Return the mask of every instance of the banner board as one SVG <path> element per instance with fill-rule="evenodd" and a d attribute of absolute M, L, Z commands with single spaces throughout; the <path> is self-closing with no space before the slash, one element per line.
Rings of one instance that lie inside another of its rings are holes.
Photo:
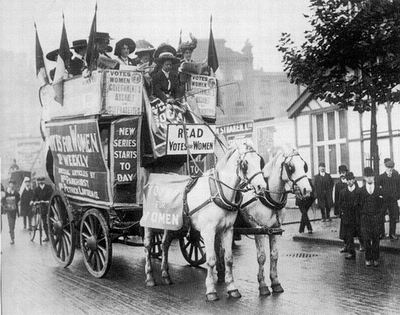
<path fill-rule="evenodd" d="M 126 70 L 104 70 L 104 84 L 105 106 L 105 113 L 112 115 L 141 115 L 142 111 L 142 100 L 143 102 L 142 93 L 143 85 L 142 74 L 138 72 Z"/>
<path fill-rule="evenodd" d="M 111 179 L 113 190 L 113 197 L 114 205 L 116 204 L 137 203 L 136 191 L 138 179 L 138 164 L 139 146 L 138 146 L 140 126 L 140 117 L 131 117 L 117 120 L 112 122 L 111 127 L 111 135 L 110 150 L 111 162 L 110 166 L 111 172 Z"/>
<path fill-rule="evenodd" d="M 201 120 L 192 115 L 190 111 L 185 112 L 177 105 L 166 104 L 157 98 L 150 101 L 145 91 L 143 92 L 144 96 L 147 120 L 150 132 L 150 139 L 152 147 L 153 155 L 155 159 L 166 155 L 167 126 L 170 124 L 179 124 L 183 122 L 194 123 L 200 123 Z"/>
<path fill-rule="evenodd" d="M 253 141 L 253 121 L 244 121 L 246 122 L 241 122 L 223 125 L 217 126 L 216 129 L 218 134 L 223 134 L 226 138 L 228 142 L 229 145 L 233 144 L 236 142 L 246 142 L 244 141 L 249 140 Z"/>
<path fill-rule="evenodd" d="M 213 131 L 215 130 L 214 126 L 209 126 L 201 124 L 186 124 L 186 131 L 187 143 L 186 145 L 185 131 L 183 125 L 169 124 L 167 132 L 167 155 L 176 155 L 187 154 L 187 146 L 189 149 L 191 154 L 205 154 L 214 152 L 214 143 L 215 139 Z M 214 130 L 210 130 L 211 127 Z"/>
<path fill-rule="evenodd" d="M 93 119 L 86 119 L 63 122 L 58 122 L 46 124 L 49 130 L 48 142 L 52 153 L 53 159 L 55 181 L 59 189 L 64 192 L 66 196 L 79 200 L 89 202 L 108 205 L 110 200 L 107 169 L 104 160 L 104 155 L 98 127 L 97 121 Z"/>
<path fill-rule="evenodd" d="M 217 92 L 217 81 L 215 77 L 213 77 L 202 75 L 191 75 L 189 87 L 190 93 L 194 99 L 200 112 L 201 116 L 214 119 L 216 118 Z M 190 104 L 191 98 L 189 95 L 188 101 Z"/>

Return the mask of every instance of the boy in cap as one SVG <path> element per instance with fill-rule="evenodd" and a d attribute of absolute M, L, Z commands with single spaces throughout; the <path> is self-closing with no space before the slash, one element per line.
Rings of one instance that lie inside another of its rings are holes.
<path fill-rule="evenodd" d="M 356 231 L 356 227 L 357 221 L 356 217 L 357 213 L 357 208 L 359 205 L 359 190 L 355 183 L 355 178 L 353 172 L 348 172 L 345 177 L 347 183 L 346 188 L 341 189 L 339 196 L 339 207 L 341 211 L 340 215 L 341 217 L 341 226 L 342 232 L 344 236 L 345 247 L 348 253 L 345 257 L 347 259 L 355 259 L 354 238 Z"/>
<path fill-rule="evenodd" d="M 321 211 L 322 217 L 322 221 L 325 222 L 326 220 L 331 221 L 330 214 L 330 209 L 333 205 L 332 194 L 334 184 L 332 179 L 329 173 L 326 173 L 325 168 L 325 163 L 319 163 L 319 172 L 314 178 L 315 195 L 316 195 L 317 204 Z"/>
<path fill-rule="evenodd" d="M 397 202 L 400 198 L 400 176 L 394 169 L 394 162 L 390 159 L 385 159 L 385 172 L 380 175 L 377 180 L 377 184 L 382 188 L 384 196 L 384 214 L 387 212 L 389 213 L 389 238 L 393 240 L 397 240 L 396 231 L 396 225 L 399 220 L 399 208 Z M 385 233 L 384 224 L 384 215 L 382 217 L 382 221 L 380 225 L 381 229 L 381 234 L 383 237 Z"/>
<path fill-rule="evenodd" d="M 372 264 L 376 267 L 379 266 L 380 223 L 382 219 L 382 214 L 383 198 L 382 189 L 375 183 L 375 179 L 372 167 L 366 167 L 364 170 L 364 178 L 365 184 L 360 190 L 360 196 L 359 200 L 361 220 L 361 231 L 363 236 L 365 247 L 365 262 L 366 266 L 371 266 Z"/>
<path fill-rule="evenodd" d="M 37 182 L 38 180 L 38 187 L 35 188 L 32 202 L 37 201 L 41 202 L 46 201 L 48 202 L 51 198 L 53 191 L 52 187 L 49 185 L 45 184 L 45 178 L 43 177 L 38 177 Z M 47 216 L 47 212 L 44 210 L 48 208 L 43 206 L 42 210 L 41 215 L 43 221 L 43 225 L 46 236 L 46 238 L 42 241 L 45 242 L 49 241 L 48 234 Z"/>
<path fill-rule="evenodd" d="M 10 244 L 14 245 L 15 235 L 15 224 L 17 215 L 19 215 L 18 210 L 18 204 L 20 200 L 20 196 L 18 192 L 16 191 L 15 186 L 15 182 L 11 180 L 10 180 L 6 191 L 5 192 L 4 203 L 5 213 L 6 211 L 9 227 L 9 231 L 11 240 Z"/>

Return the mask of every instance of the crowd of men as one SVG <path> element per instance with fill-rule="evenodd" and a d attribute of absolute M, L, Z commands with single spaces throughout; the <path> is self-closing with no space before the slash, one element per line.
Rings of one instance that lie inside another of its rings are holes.
<path fill-rule="evenodd" d="M 30 231 L 34 228 L 32 225 L 32 218 L 34 214 L 35 204 L 40 205 L 36 209 L 40 212 L 46 237 L 43 241 L 45 242 L 49 241 L 47 223 L 47 204 L 52 196 L 53 190 L 51 186 L 45 183 L 45 177 L 41 177 L 37 178 L 37 183 L 36 187 L 33 187 L 30 177 L 25 177 L 18 192 L 15 181 L 10 180 L 5 190 L 2 184 L 1 187 L 1 213 L 7 216 L 11 245 L 15 244 L 15 225 L 17 217 L 22 217 L 24 228 Z"/>
<path fill-rule="evenodd" d="M 190 33 L 191 41 L 185 42 L 181 42 L 177 50 L 170 45 L 163 43 L 157 48 L 145 40 L 139 40 L 136 42 L 130 38 L 123 38 L 116 43 L 114 50 L 109 46 L 111 38 L 109 33 L 101 32 L 95 34 L 95 55 L 93 59 L 94 67 L 87 64 L 88 43 L 86 39 L 75 40 L 70 48 L 73 53 L 72 57 L 67 64 L 66 70 L 69 72 L 66 77 L 70 77 L 83 75 L 84 77 L 89 76 L 93 69 L 109 69 L 134 70 L 142 72 L 145 81 L 145 85 L 148 95 L 156 97 L 166 103 L 173 103 L 184 95 L 187 87 L 188 79 L 188 73 L 205 74 L 210 74 L 210 70 L 205 64 L 199 63 L 195 63 L 192 59 L 192 53 L 197 45 L 197 40 Z M 48 53 L 45 57 L 49 60 L 55 62 L 58 56 L 58 48 Z M 54 78 L 55 68 L 50 71 L 51 80 Z"/>
<path fill-rule="evenodd" d="M 354 238 L 358 237 L 360 245 L 360 251 L 365 251 L 365 266 L 379 266 L 379 244 L 381 239 L 397 240 L 396 231 L 396 226 L 399 221 L 400 185 L 400 175 L 394 168 L 394 162 L 388 158 L 384 160 L 385 170 L 381 175 L 375 177 L 372 167 L 365 167 L 363 174 L 363 184 L 360 188 L 353 173 L 349 171 L 346 165 L 339 166 L 339 180 L 335 185 L 331 176 L 326 171 L 324 162 L 319 164 L 319 172 L 314 176 L 313 187 L 313 196 L 305 200 L 297 200 L 297 204 L 302 212 L 302 216 L 299 233 L 304 232 L 305 225 L 312 234 L 312 227 L 307 215 L 308 210 L 314 201 L 321 212 L 322 222 L 331 221 L 331 208 L 335 209 L 333 213 L 341 218 L 339 237 L 345 242 L 341 252 L 346 254 L 345 259 L 356 259 L 355 251 Z M 385 222 L 388 218 L 389 222 L 389 233 L 385 235 Z"/>

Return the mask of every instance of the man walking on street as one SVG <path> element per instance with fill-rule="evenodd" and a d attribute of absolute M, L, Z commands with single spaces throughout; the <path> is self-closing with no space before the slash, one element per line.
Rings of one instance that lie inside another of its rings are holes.
<path fill-rule="evenodd" d="M 342 224 L 341 226 L 343 230 L 345 244 L 348 254 L 344 257 L 347 259 L 355 259 L 354 238 L 356 231 L 356 220 L 357 208 L 359 205 L 359 189 L 356 187 L 354 174 L 351 171 L 346 174 L 347 187 L 342 189 L 339 196 L 339 205 L 341 212 L 341 220 Z"/>
<path fill-rule="evenodd" d="M 365 183 L 360 192 L 360 199 L 361 229 L 365 245 L 365 262 L 366 266 L 372 266 L 372 263 L 375 267 L 379 267 L 379 256 L 380 248 L 379 250 L 380 234 L 380 223 L 382 219 L 383 195 L 382 190 L 375 182 L 373 170 L 370 166 L 364 169 L 364 177 Z"/>
<path fill-rule="evenodd" d="M 40 177 L 36 180 L 38 180 L 38 187 L 36 187 L 34 191 L 33 202 L 36 201 L 49 201 L 52 195 L 53 191 L 52 187 L 49 185 L 45 184 L 45 179 L 44 177 Z M 47 214 L 48 213 L 42 209 L 47 209 L 47 206 L 43 207 L 45 208 L 41 208 L 41 216 L 43 221 L 43 225 L 46 236 L 46 238 L 42 241 L 45 242 L 49 241 L 48 234 Z"/>
<path fill-rule="evenodd" d="M 386 169 L 385 172 L 378 176 L 377 185 L 381 187 L 383 191 L 385 197 L 384 202 L 384 210 L 382 221 L 380 225 L 381 229 L 381 234 L 384 233 L 384 216 L 387 210 L 389 214 L 389 238 L 393 240 L 397 239 L 396 232 L 396 225 L 399 220 L 399 208 L 397 202 L 398 199 L 400 199 L 400 175 L 394 171 L 394 163 L 391 159 L 386 159 L 385 165 Z M 382 229 L 382 223 L 383 225 L 383 232 Z"/>
<path fill-rule="evenodd" d="M 18 204 L 20 200 L 20 196 L 19 194 L 15 189 L 15 184 L 14 182 L 10 180 L 9 185 L 5 193 L 4 202 L 4 206 L 8 221 L 9 226 L 9 230 L 11 241 L 10 245 L 11 244 L 13 245 L 15 241 L 15 226 L 16 218 L 18 214 Z"/>
<path fill-rule="evenodd" d="M 319 163 L 319 172 L 314 178 L 315 196 L 316 194 L 317 204 L 321 211 L 322 218 L 322 222 L 331 221 L 330 214 L 330 210 L 333 204 L 332 196 L 332 192 L 334 184 L 330 174 L 325 172 L 325 163 Z"/>

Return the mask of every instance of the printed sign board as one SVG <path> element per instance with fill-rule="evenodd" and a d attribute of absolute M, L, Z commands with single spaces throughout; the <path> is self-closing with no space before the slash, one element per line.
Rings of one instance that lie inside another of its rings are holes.
<path fill-rule="evenodd" d="M 187 154 L 187 145 L 191 154 L 205 154 L 214 152 L 214 141 L 215 139 L 213 131 L 215 130 L 214 126 L 210 126 L 199 124 L 186 124 L 186 137 L 185 134 L 185 130 L 183 124 L 169 124 L 167 134 L 167 155 L 176 155 Z M 185 143 L 187 138 L 187 144 Z"/>
<path fill-rule="evenodd" d="M 236 142 L 244 142 L 247 140 L 253 140 L 253 122 L 251 121 L 247 121 L 245 122 L 241 122 L 229 124 L 218 126 L 216 127 L 218 134 L 223 134 L 226 138 L 229 144 L 230 145 Z"/>
<path fill-rule="evenodd" d="M 85 119 L 66 122 L 50 123 L 46 126 L 49 128 L 49 136 L 48 141 L 53 157 L 55 182 L 60 190 L 70 197 L 79 200 L 108 205 L 110 200 L 108 186 L 108 176 L 103 153 L 102 144 L 100 139 L 97 121 L 93 119 Z"/>
<path fill-rule="evenodd" d="M 116 120 L 111 125 L 111 141 L 110 145 L 111 167 L 111 173 L 113 192 L 113 198 L 114 204 L 129 203 L 136 203 L 136 192 L 138 168 L 138 144 L 140 125 L 140 117 L 132 117 Z"/>
<path fill-rule="evenodd" d="M 215 77 L 206 76 L 202 75 L 191 75 L 190 84 L 190 91 L 189 95 L 192 94 L 201 115 L 202 116 L 215 119 L 216 117 L 217 93 L 217 81 Z M 190 96 L 188 101 L 190 104 Z"/>
<path fill-rule="evenodd" d="M 114 115 L 141 115 L 142 111 L 142 103 L 143 99 L 142 95 L 143 83 L 141 73 L 125 70 L 106 70 L 104 79 L 105 83 L 105 110 L 107 114 Z"/>

